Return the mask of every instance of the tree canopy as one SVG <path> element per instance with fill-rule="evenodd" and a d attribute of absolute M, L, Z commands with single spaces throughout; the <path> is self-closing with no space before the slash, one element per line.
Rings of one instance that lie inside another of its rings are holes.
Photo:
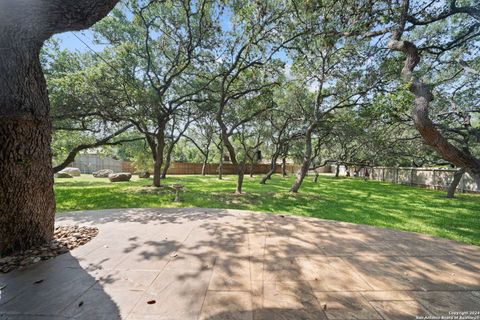
<path fill-rule="evenodd" d="M 260 181 L 265 184 L 275 171 L 276 162 L 288 159 L 301 166 L 291 192 L 298 192 L 308 171 L 326 165 L 353 167 L 387 166 L 455 166 L 469 173 L 480 183 L 479 72 L 480 68 L 479 43 L 480 30 L 479 10 L 474 1 L 428 1 L 424 0 L 368 1 L 361 0 L 327 1 L 276 0 L 272 1 L 228 0 L 164 1 L 130 0 L 121 2 L 110 14 L 93 28 L 94 41 L 103 49 L 72 52 L 59 49 L 56 42 L 42 56 L 50 92 L 54 125 L 54 155 L 57 162 L 81 145 L 117 145 L 143 168 L 153 169 L 155 187 L 164 178 L 171 161 L 222 162 L 226 155 L 235 167 L 238 177 L 236 192 L 241 194 L 243 177 L 247 166 L 262 160 L 270 163 L 272 170 Z"/>

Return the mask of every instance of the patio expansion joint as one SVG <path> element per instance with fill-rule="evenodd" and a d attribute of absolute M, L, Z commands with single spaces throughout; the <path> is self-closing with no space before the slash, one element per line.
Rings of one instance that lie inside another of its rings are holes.
<path fill-rule="evenodd" d="M 210 284 L 212 280 L 214 274 L 213 270 L 215 266 L 217 258 L 216 256 L 214 259 L 214 260 L 211 274 L 203 296 L 202 302 L 199 313 L 198 313 L 196 318 L 199 319 L 202 313 L 205 303 L 208 291 L 209 291 Z"/>

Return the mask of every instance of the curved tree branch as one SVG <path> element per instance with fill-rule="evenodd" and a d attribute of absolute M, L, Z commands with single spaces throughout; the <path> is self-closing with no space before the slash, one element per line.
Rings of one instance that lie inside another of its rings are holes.
<path fill-rule="evenodd" d="M 73 162 L 76 156 L 80 151 L 92 148 L 95 148 L 104 145 L 117 145 L 126 142 L 140 140 L 139 138 L 131 139 L 126 139 L 113 142 L 109 141 L 113 138 L 119 135 L 134 126 L 132 125 L 128 125 L 118 130 L 110 135 L 96 141 L 96 142 L 88 144 L 82 144 L 76 147 L 70 151 L 68 155 L 62 163 L 54 167 L 53 168 L 53 173 L 57 173 L 65 168 L 72 162 Z"/>
<path fill-rule="evenodd" d="M 0 4 L 0 25 L 9 26 L 11 30 L 22 30 L 22 37 L 31 37 L 42 42 L 54 34 L 69 31 L 76 31 L 88 28 L 108 14 L 113 8 L 119 0 L 33 0 L 17 0 L 13 1 L 2 1 Z"/>
<path fill-rule="evenodd" d="M 399 30 L 393 34 L 388 46 L 389 50 L 402 52 L 405 56 L 404 65 L 401 74 L 404 80 L 410 84 L 410 90 L 415 96 L 414 103 L 414 107 L 412 111 L 412 116 L 415 126 L 420 133 L 424 141 L 436 151 L 440 154 L 442 158 L 459 167 L 463 168 L 473 176 L 477 183 L 478 188 L 480 189 L 480 160 L 465 152 L 459 149 L 449 142 L 440 132 L 429 117 L 429 106 L 434 97 L 429 87 L 414 75 L 414 69 L 420 61 L 420 54 L 415 44 L 409 41 L 401 40 L 402 31 L 400 30 L 405 27 L 406 13 L 408 10 L 408 0 L 404 0 Z"/>

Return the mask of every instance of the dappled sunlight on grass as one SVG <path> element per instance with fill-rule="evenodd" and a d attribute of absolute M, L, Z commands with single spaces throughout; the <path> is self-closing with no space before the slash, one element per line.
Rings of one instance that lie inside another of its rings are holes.
<path fill-rule="evenodd" d="M 275 176 L 264 185 L 259 184 L 260 176 L 252 178 L 245 176 L 244 195 L 233 195 L 236 181 L 235 176 L 227 176 L 221 181 L 213 176 L 171 176 L 161 182 L 165 186 L 159 189 L 151 187 L 151 179 L 139 179 L 135 177 L 129 182 L 111 183 L 105 178 L 95 178 L 88 176 L 78 178 L 55 181 L 55 188 L 58 212 L 81 210 L 91 210 L 112 208 L 163 207 L 195 207 L 240 209 L 298 215 L 372 225 L 424 233 L 480 245 L 480 195 L 458 194 L 456 199 L 445 199 L 445 192 L 359 179 L 336 178 L 321 175 L 316 185 L 308 176 L 298 194 L 287 193 L 294 177 L 286 178 Z M 182 202 L 178 203 L 173 202 L 174 192 L 169 186 L 177 183 L 184 184 L 186 189 L 182 193 Z"/>

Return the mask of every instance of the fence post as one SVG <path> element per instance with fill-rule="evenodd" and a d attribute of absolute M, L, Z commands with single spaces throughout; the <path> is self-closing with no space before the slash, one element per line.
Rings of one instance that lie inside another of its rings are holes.
<path fill-rule="evenodd" d="M 410 172 L 410 185 L 413 186 L 413 167 L 411 167 Z"/>
<path fill-rule="evenodd" d="M 433 189 L 436 189 L 436 169 L 433 169 L 433 184 L 432 182 L 433 186 Z"/>
<path fill-rule="evenodd" d="M 385 167 L 383 167 L 382 170 L 382 181 L 385 181 Z"/>

